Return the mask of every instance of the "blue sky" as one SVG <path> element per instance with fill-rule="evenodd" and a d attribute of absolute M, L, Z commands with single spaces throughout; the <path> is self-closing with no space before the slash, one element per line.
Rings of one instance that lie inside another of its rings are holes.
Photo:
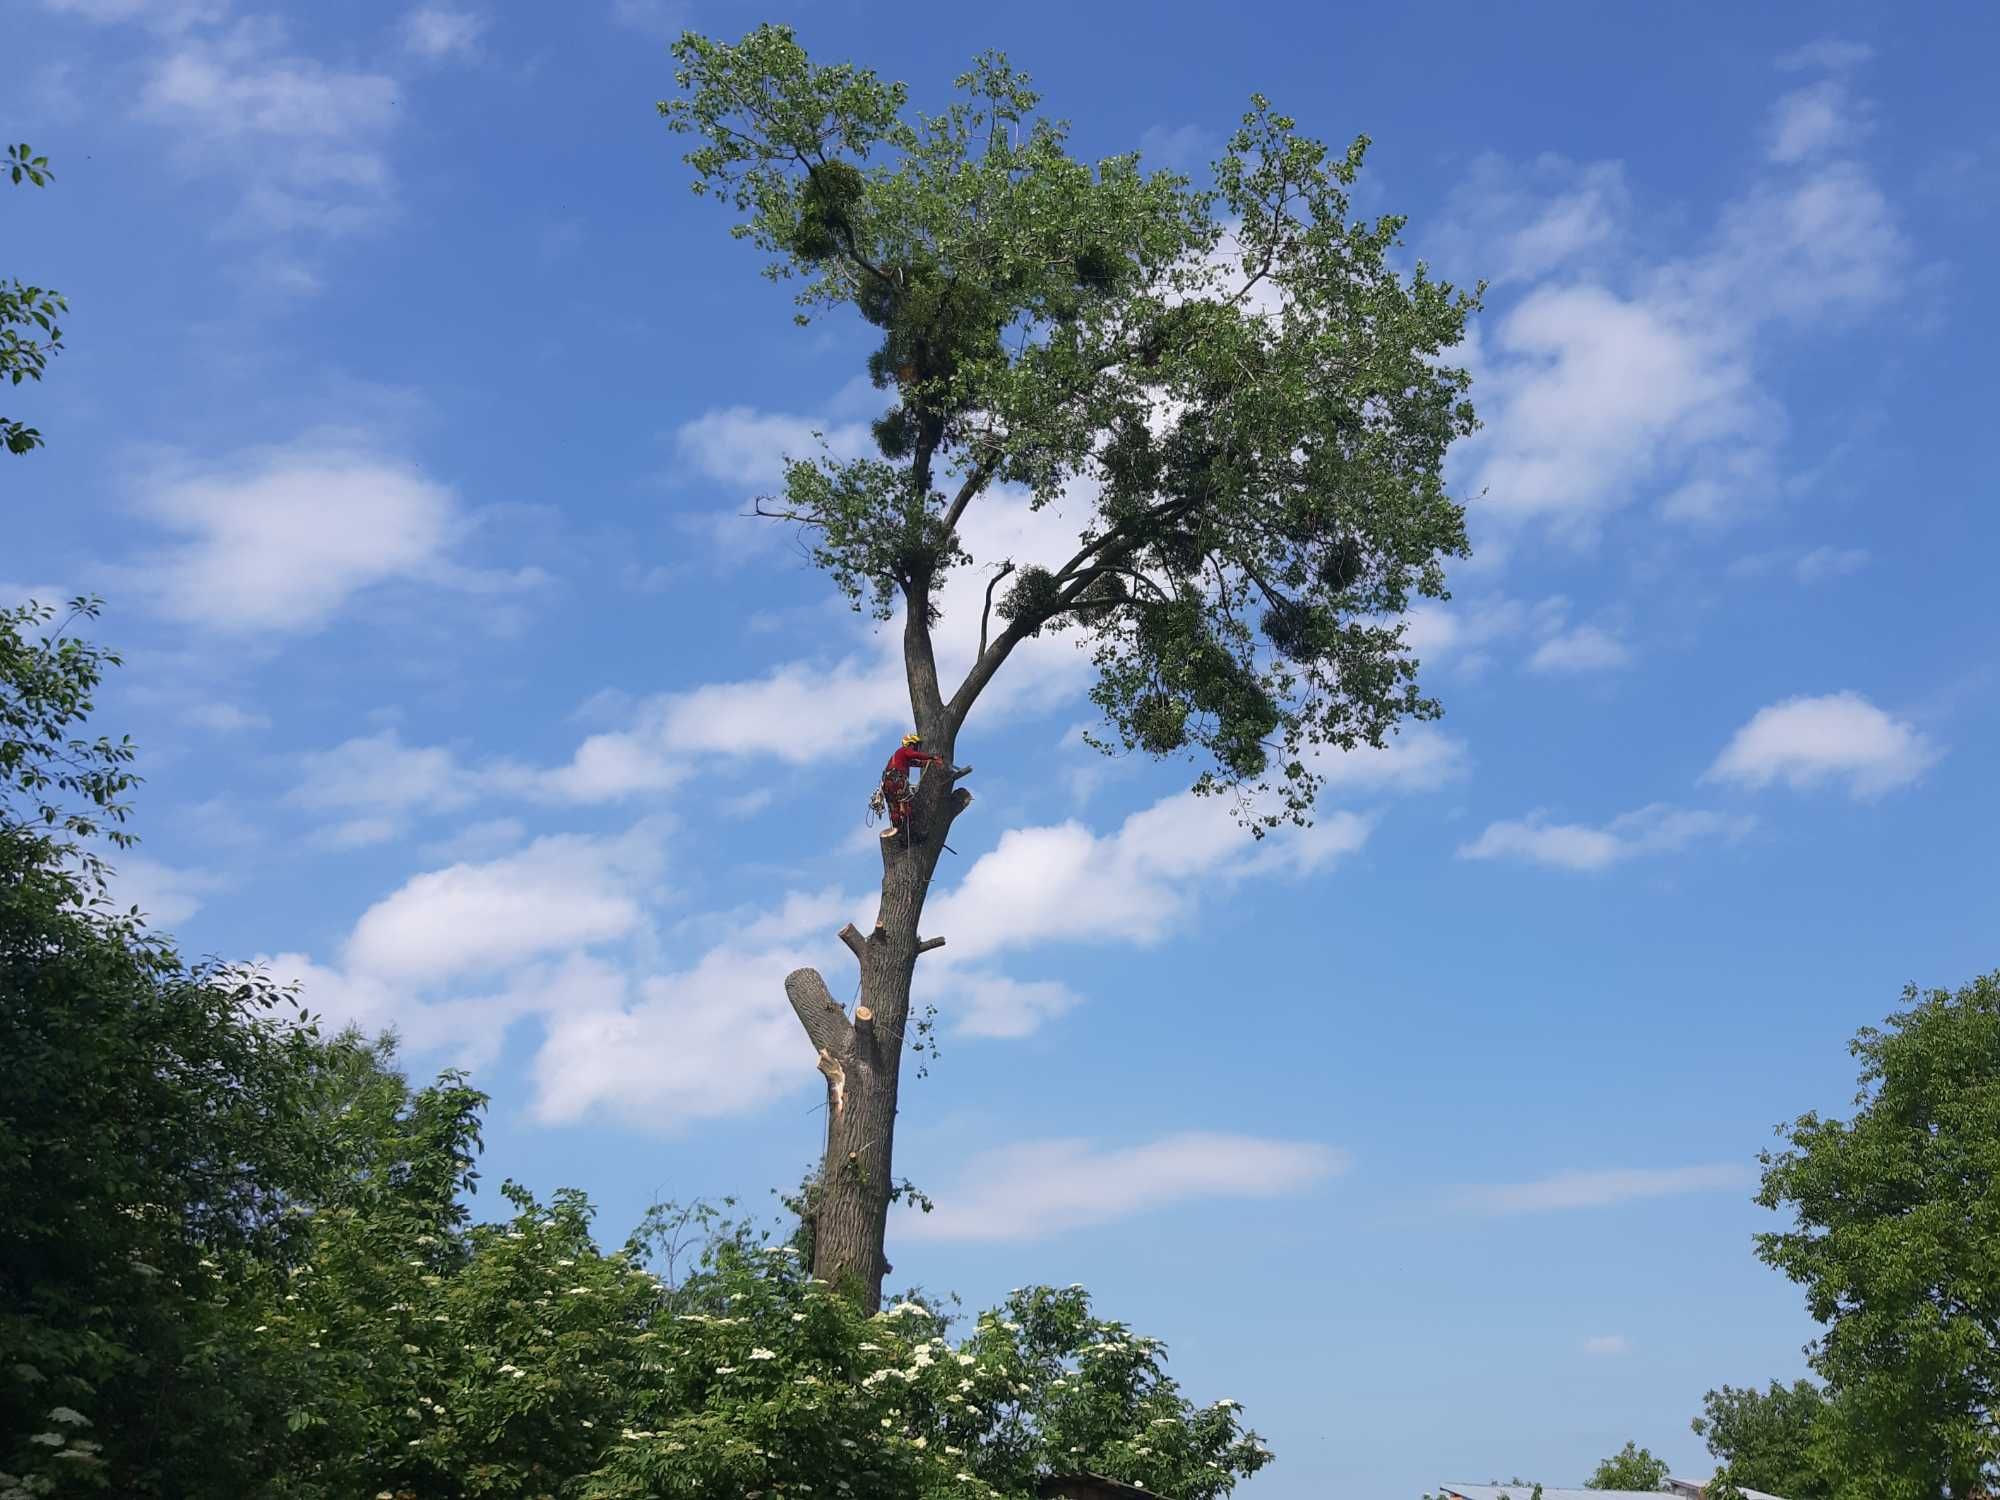
<path fill-rule="evenodd" d="M 672 89 L 667 37 L 789 19 L 815 54 L 865 60 L 931 103 L 976 50 L 1004 47 L 1075 125 L 1077 148 L 1198 169 L 1256 89 L 1330 141 L 1374 137 L 1358 207 L 1410 215 L 1409 252 L 1494 287 L 1466 355 L 1486 429 L 1452 456 L 1479 553 L 1410 627 L 1446 720 L 1337 768 L 1315 833 L 1254 849 L 1181 796 L 1187 774 L 1088 752 L 1080 665 L 1055 648 L 1017 658 L 960 741 L 978 792 L 926 927 L 950 939 L 919 977 L 943 1028 L 943 1057 L 905 1092 L 899 1165 L 939 1202 L 930 1221 L 896 1226 L 896 1276 L 982 1304 L 1024 1281 L 1086 1282 L 1105 1310 L 1169 1340 L 1191 1395 L 1241 1399 L 1281 1460 L 1247 1495 L 1409 1497 L 1441 1480 L 1520 1474 L 1573 1483 L 1628 1437 L 1700 1470 L 1688 1423 L 1705 1388 L 1802 1372 L 1800 1298 L 1752 1258 L 1754 1157 L 1780 1119 L 1849 1100 L 1848 1035 L 1891 1009 L 1902 983 L 1955 984 L 1995 964 L 1996 523 L 1988 458 L 1996 322 L 1976 268 L 1993 263 L 2000 143 L 1984 94 L 1999 29 L 1983 6 L 1533 7 L 802 6 L 786 17 L 715 2 L 257 7 L 252 0 L 0 0 L 12 60 L 0 131 L 53 157 L 56 185 L 8 193 L 5 271 L 70 296 L 69 351 L 6 407 L 50 439 L 0 472 L 11 517 L 0 592 L 108 597 L 101 637 L 129 656 L 99 716 L 143 745 L 142 857 L 124 860 L 125 888 L 197 953 L 264 957 L 330 1015 L 399 1026 L 418 1070 L 465 1062 L 493 1096 L 487 1174 L 588 1189 L 616 1237 L 654 1195 L 765 1195 L 815 1155 L 821 1090 L 778 984 L 801 961 L 853 988 L 836 927 L 872 908 L 864 798 L 905 712 L 882 640 L 743 507 L 815 428 L 851 447 L 870 414 L 861 330 L 835 321 L 804 332 L 687 179 L 653 104 Z M 971 534 L 980 556 L 1030 556 L 1062 531 L 997 501 Z"/>

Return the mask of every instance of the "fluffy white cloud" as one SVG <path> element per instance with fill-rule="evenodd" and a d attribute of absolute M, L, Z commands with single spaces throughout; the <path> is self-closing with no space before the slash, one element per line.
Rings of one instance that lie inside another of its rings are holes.
<path fill-rule="evenodd" d="M 813 459 L 828 451 L 838 459 L 851 459 L 873 450 L 872 436 L 866 424 L 819 421 L 740 406 L 709 410 L 676 430 L 676 447 L 681 459 L 709 478 L 754 489 L 771 489 L 782 482 L 786 460 Z"/>
<path fill-rule="evenodd" d="M 1118 941 L 1147 944 L 1161 940 L 1192 911 L 1201 889 L 1257 874 L 1313 872 L 1365 843 L 1372 823 L 1345 810 L 1322 816 L 1311 830 L 1284 829 L 1258 841 L 1235 823 L 1228 801 L 1182 793 L 1133 814 L 1113 833 L 1100 836 L 1074 820 L 1055 825 L 1011 830 L 974 863 L 961 882 L 930 904 L 927 925 L 948 938 L 952 963 L 984 959 L 1014 947 L 1056 941 Z"/>
<path fill-rule="evenodd" d="M 1465 1209 L 1495 1214 L 1513 1214 L 1568 1209 L 1613 1206 L 1627 1202 L 1699 1192 L 1740 1189 L 1753 1181 L 1754 1173 L 1740 1162 L 1671 1168 L 1562 1171 L 1527 1183 L 1476 1186 L 1459 1190 L 1455 1201 Z"/>
<path fill-rule="evenodd" d="M 1623 252 L 1624 199 L 1616 167 L 1547 162 L 1517 172 L 1488 160 L 1477 164 L 1459 202 L 1478 206 L 1484 270 L 1532 282 L 1525 294 L 1468 347 L 1486 429 L 1455 449 L 1454 466 L 1488 514 L 1511 526 L 1537 520 L 1576 538 L 1588 538 L 1604 514 L 1651 490 L 1668 519 L 1699 524 L 1724 523 L 1774 494 L 1784 416 L 1757 377 L 1762 335 L 1779 321 L 1809 326 L 1875 308 L 1894 296 L 1909 247 L 1880 185 L 1863 165 L 1837 152 L 1865 130 L 1866 106 L 1833 79 L 1780 99 L 1769 124 L 1774 168 L 1720 216 L 1705 244 L 1681 256 L 1651 261 Z M 1587 276 L 1567 269 L 1587 255 Z"/>
<path fill-rule="evenodd" d="M 1868 800 L 1913 782 L 1943 753 L 1911 725 L 1889 715 L 1855 692 L 1847 691 L 1815 697 L 1799 696 L 1762 708 L 1732 738 L 1702 779 L 1762 788 L 1778 780 L 1800 790 L 1842 780 L 1855 798 Z"/>
<path fill-rule="evenodd" d="M 1324 750 L 1310 757 L 1309 766 L 1321 776 L 1327 793 L 1336 795 L 1348 792 L 1409 792 L 1434 789 L 1466 775 L 1471 760 L 1463 742 L 1427 723 L 1412 723 L 1390 739 L 1381 750 L 1364 746 L 1350 752 Z"/>
<path fill-rule="evenodd" d="M 347 449 L 304 446 L 259 453 L 219 471 L 167 479 L 144 492 L 139 508 L 179 540 L 156 554 L 133 580 L 151 591 L 160 609 L 171 617 L 230 631 L 306 631 L 322 626 L 356 593 L 385 581 L 428 577 L 438 569 L 463 525 L 453 493 L 405 465 Z"/>
<path fill-rule="evenodd" d="M 1619 638 L 1598 626 L 1583 625 L 1552 637 L 1541 644 L 1529 660 L 1531 670 L 1544 673 L 1576 673 L 1607 670 L 1630 664 L 1631 652 Z"/>
<path fill-rule="evenodd" d="M 471 52 L 487 26 L 487 19 L 479 13 L 438 4 L 421 4 L 406 14 L 402 26 L 404 44 L 412 52 L 422 57 L 435 60 Z"/>
<path fill-rule="evenodd" d="M 1629 1342 L 1625 1336 L 1617 1334 L 1607 1334 L 1589 1337 L 1584 1340 L 1582 1347 L 1584 1353 L 1593 1356 L 1614 1356 L 1629 1352 Z"/>
<path fill-rule="evenodd" d="M 1619 816 L 1602 826 L 1550 823 L 1540 811 L 1521 819 L 1490 823 L 1479 837 L 1458 849 L 1460 859 L 1512 859 L 1580 871 L 1596 871 L 1641 855 L 1678 851 L 1701 839 L 1738 837 L 1749 830 L 1751 819 L 1698 810 L 1675 809 L 1664 804 L 1654 804 Z"/>
<path fill-rule="evenodd" d="M 206 896 L 227 885 L 223 877 L 205 870 L 173 867 L 146 857 L 115 850 L 106 856 L 111 872 L 108 891 L 117 909 L 122 911 L 135 906 L 151 925 L 167 928 L 186 920 L 200 910 Z"/>
<path fill-rule="evenodd" d="M 1073 1139 L 1025 1142 L 982 1154 L 967 1164 L 958 1186 L 936 1193 L 933 1213 L 900 1212 L 896 1232 L 918 1240 L 1020 1242 L 1120 1220 L 1142 1212 L 1194 1201 L 1271 1198 L 1301 1193 L 1348 1169 L 1347 1153 L 1324 1144 L 1188 1131 L 1132 1147 L 1108 1148 Z"/>
<path fill-rule="evenodd" d="M 613 839 L 561 834 L 536 840 L 522 850 L 480 863 L 462 863 L 416 876 L 364 912 L 347 943 L 345 958 L 349 971 L 428 982 L 499 970 L 527 959 L 633 936 L 647 921 L 643 897 L 664 866 L 663 827 L 644 823 Z"/>
<path fill-rule="evenodd" d="M 572 1007 L 552 1017 L 534 1064 L 536 1117 L 547 1123 L 569 1123 L 600 1112 L 642 1128 L 659 1129 L 752 1110 L 817 1080 L 810 1050 L 782 992 L 782 977 L 793 968 L 827 960 L 822 950 L 776 948 L 753 950 L 727 946 L 709 951 L 690 971 L 640 979 L 614 1003 Z"/>

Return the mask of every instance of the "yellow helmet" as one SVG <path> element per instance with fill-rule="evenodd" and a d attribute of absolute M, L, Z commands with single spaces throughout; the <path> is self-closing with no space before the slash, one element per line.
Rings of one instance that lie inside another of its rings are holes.
<path fill-rule="evenodd" d="M 921 736 L 915 733 L 909 733 L 902 737 L 901 743 L 905 746 L 913 746 L 921 743 Z"/>

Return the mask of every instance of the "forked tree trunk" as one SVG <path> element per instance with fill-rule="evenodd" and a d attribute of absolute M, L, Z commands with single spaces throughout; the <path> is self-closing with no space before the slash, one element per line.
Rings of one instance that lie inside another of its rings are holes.
<path fill-rule="evenodd" d="M 813 1230 L 814 1275 L 841 1288 L 871 1313 L 880 1309 L 882 1281 L 892 1269 L 883 1252 L 892 1184 L 892 1151 L 899 1082 L 916 960 L 921 953 L 942 945 L 942 938 L 921 940 L 917 930 L 930 883 L 953 821 L 971 799 L 945 768 L 922 772 L 906 833 L 881 840 L 883 867 L 878 925 L 867 935 L 850 925 L 839 934 L 861 966 L 860 996 L 852 1017 L 833 997 L 816 969 L 796 969 L 785 981 L 786 994 L 815 1050 L 827 1092 L 826 1149 L 817 1186 L 806 1202 Z M 951 762 L 952 746 L 948 738 L 926 734 L 926 747 Z"/>

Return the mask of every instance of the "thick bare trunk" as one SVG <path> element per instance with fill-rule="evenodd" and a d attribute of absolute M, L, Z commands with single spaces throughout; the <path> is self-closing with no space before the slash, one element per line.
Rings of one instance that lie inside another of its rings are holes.
<path fill-rule="evenodd" d="M 852 1016 L 832 997 L 822 976 L 812 968 L 794 971 L 785 981 L 786 993 L 813 1046 L 827 1087 L 826 1150 L 817 1187 L 806 1207 L 812 1218 L 815 1276 L 841 1287 L 870 1312 L 880 1308 L 882 1283 L 891 1268 L 884 1251 L 899 1080 L 916 961 L 920 953 L 940 945 L 943 939 L 920 940 L 918 926 L 929 886 L 953 820 L 971 800 L 946 771 L 925 772 L 917 789 L 909 833 L 882 840 L 883 870 L 878 925 L 867 935 L 849 925 L 840 935 L 861 965 L 861 995 Z M 926 745 L 949 763 L 953 748 L 947 735 L 928 732 Z"/>

